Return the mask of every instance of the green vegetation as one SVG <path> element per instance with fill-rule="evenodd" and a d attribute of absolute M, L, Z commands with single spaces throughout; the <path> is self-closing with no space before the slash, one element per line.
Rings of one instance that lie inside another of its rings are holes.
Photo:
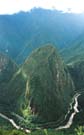
<path fill-rule="evenodd" d="M 3 54 L 0 54 L 0 112 L 2 112 L 6 114 L 10 114 L 12 112 L 18 112 L 20 113 L 22 108 L 25 101 L 24 97 L 25 93 L 26 81 L 22 74 L 21 73 L 19 68 L 18 70 L 18 67 L 15 62 L 10 59 L 10 58 Z"/>
<path fill-rule="evenodd" d="M 50 45 L 47 45 L 47 46 L 37 49 L 31 54 L 22 66 L 18 69 L 16 64 L 7 57 L 6 56 L 6 61 L 4 61 L 4 65 L 3 67 L 3 63 L 2 66 L 3 68 L 5 66 L 5 68 L 6 69 L 2 68 L 1 76 L 1 80 L 4 76 L 4 87 L 3 93 L 0 94 L 6 95 L 5 96 L 5 100 L 2 95 L 0 99 L 0 103 L 2 103 L 2 107 L 0 104 L 1 109 L 0 111 L 10 117 L 12 117 L 17 121 L 21 126 L 31 128 L 29 129 L 34 129 L 39 126 L 36 125 L 38 122 L 42 128 L 42 124 L 46 122 L 50 122 L 54 121 L 54 122 L 58 123 L 58 121 L 62 121 L 68 109 L 69 105 L 70 102 L 74 93 L 74 85 L 70 75 L 67 68 L 61 59 L 59 55 L 54 47 Z M 17 114 L 21 115 L 23 118 L 24 116 L 24 121 L 18 119 L 16 120 L 17 116 L 16 117 Z M 4 120 L 1 121 L 1 126 L 3 127 Z M 3 54 L 3 58 L 1 54 L 1 58 L 5 59 L 5 57 Z M 44 130 L 45 134 L 47 134 L 47 130 Z M 14 69 L 13 73 L 12 74 L 12 69 Z M 16 113 L 14 116 L 13 113 L 14 112 Z M 15 66 L 9 66 L 11 65 L 9 64 L 13 65 Z M 8 78 L 5 77 L 9 76 L 8 77 Z M 59 108 L 59 110 L 56 109 Z M 3 84 L 3 79 L 2 82 Z"/>
<path fill-rule="evenodd" d="M 48 130 L 46 129 L 35 131 L 34 131 L 30 133 L 27 134 L 30 135 L 83 135 L 84 134 L 83 129 L 84 131 L 84 128 L 80 126 L 81 127 L 76 128 L 73 132 L 71 131 L 57 131 L 49 129 Z M 0 128 L 0 135 L 26 135 L 26 133 L 21 131 L 15 130 L 8 130 L 10 131 L 6 130 Z"/>
<path fill-rule="evenodd" d="M 72 98 L 75 92 L 84 92 L 84 32 L 79 36 L 79 34 L 83 31 L 84 27 L 84 20 L 81 15 L 69 14 L 65 13 L 65 14 L 55 10 L 54 11 L 41 9 L 38 9 L 34 9 L 27 13 L 21 12 L 17 14 L 11 15 L 0 15 L 0 51 L 6 54 L 0 53 L 0 113 L 4 114 L 11 119 L 13 119 L 19 126 L 30 129 L 31 131 L 30 135 L 84 135 L 84 93 L 77 99 L 79 104 L 78 109 L 80 111 L 74 118 L 73 124 L 70 129 L 57 131 L 55 129 L 64 119 Z M 0 117 L 0 135 L 26 135 L 25 131 L 15 130 L 10 122 Z M 67 64 L 66 66 L 63 61 L 60 57 L 55 47 L 55 46 L 59 49 L 62 56 Z M 18 66 L 11 58 L 12 58 L 19 64 L 23 64 Z M 32 53 L 29 57 L 29 55 L 32 51 Z M 47 45 L 52 44 L 54 45 Z"/>
<path fill-rule="evenodd" d="M 30 11 L 32 12 L 22 12 L 12 15 L 0 15 L 0 51 L 2 51 L 6 53 L 14 59 L 19 63 L 23 63 L 23 62 L 33 50 L 46 44 L 51 43 L 55 46 L 61 50 L 64 48 L 68 47 L 68 44 L 71 45 L 70 43 L 79 36 L 79 34 L 83 31 L 84 27 L 84 20 L 81 14 L 70 14 L 64 13 L 64 15 L 61 11 L 51 10 L 47 10 L 39 8 L 38 9 L 34 9 Z"/>
<path fill-rule="evenodd" d="M 11 78 L 12 78 L 14 74 L 18 69 L 17 65 L 8 57 L 5 55 L 1 53 L 0 56 L 0 112 L 4 111 L 7 112 L 8 108 L 10 105 L 9 106 L 9 101 L 10 95 L 8 91 L 8 84 L 11 80 Z"/>
<path fill-rule="evenodd" d="M 21 70 L 23 74 L 26 74 L 27 78 L 27 83 L 26 96 L 26 100 L 28 100 L 31 107 L 32 113 L 36 116 L 34 117 L 39 117 L 39 121 L 40 123 L 42 118 L 44 120 L 41 122 L 51 121 L 55 121 L 59 119 L 63 120 L 65 113 L 66 113 L 69 106 L 69 104 L 74 93 L 74 86 L 67 68 L 64 64 L 60 57 L 55 48 L 49 45 L 46 46 L 41 48 L 40 48 L 34 51 L 28 58 L 23 65 Z M 59 108 L 59 110 L 56 109 Z M 59 105 L 60 103 L 60 107 Z"/>
<path fill-rule="evenodd" d="M 1 94 L 2 94 L 0 100 L 1 105 L 0 106 L 1 110 L 0 111 L 12 116 L 12 112 L 19 113 L 17 114 L 23 115 L 24 119 L 30 118 L 32 112 L 32 114 L 33 114 L 31 118 L 33 122 L 41 123 L 59 120 L 61 121 L 64 117 L 66 113 L 69 106 L 69 104 L 74 93 L 74 86 L 67 68 L 66 67 L 60 57 L 55 48 L 49 45 L 46 46 L 35 50 L 25 62 L 22 66 L 22 67 L 18 69 L 16 65 L 7 57 L 1 55 L 1 59 L 6 59 L 4 63 L 4 66 L 2 64 L 2 67 L 6 66 L 5 67 L 5 68 L 6 69 L 2 68 L 1 77 L 1 81 L 2 81 L 0 86 L 2 91 Z M 4 78 L 4 88 L 3 85 L 3 76 Z M 12 72 L 13 68 L 14 67 L 14 70 L 12 74 Z M 11 65 L 9 64 L 13 65 L 15 66 L 10 66 Z M 56 109 L 59 108 L 59 110 Z M 4 99 L 3 97 L 4 94 Z M 60 108 L 59 106 L 60 103 Z"/>
<path fill-rule="evenodd" d="M 76 90 L 80 90 L 79 91 L 84 89 L 84 60 L 79 60 L 81 61 L 70 63 L 72 64 L 68 64 L 68 68 L 74 82 L 76 89 Z"/>
<path fill-rule="evenodd" d="M 81 35 L 80 33 L 80 37 L 79 35 L 78 38 L 73 41 L 70 45 L 61 52 L 62 56 L 67 63 L 76 63 L 84 60 L 84 31 Z"/>

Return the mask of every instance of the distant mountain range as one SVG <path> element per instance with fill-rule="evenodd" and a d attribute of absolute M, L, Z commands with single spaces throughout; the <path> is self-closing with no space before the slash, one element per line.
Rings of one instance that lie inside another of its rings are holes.
<path fill-rule="evenodd" d="M 0 51 L 7 53 L 10 56 L 14 59 L 15 59 L 17 63 L 22 63 L 26 58 L 34 49 L 39 47 L 45 44 L 51 43 L 59 49 L 61 50 L 67 47 L 71 46 L 71 44 L 84 30 L 84 21 L 83 16 L 82 14 L 78 14 L 62 13 L 61 11 L 51 10 L 46 10 L 38 8 L 39 9 L 33 9 L 29 12 L 22 12 L 12 15 L 0 15 Z"/>
<path fill-rule="evenodd" d="M 84 31 L 81 35 L 80 33 L 80 36 L 73 41 L 70 45 L 71 46 L 66 47 L 61 53 L 65 61 L 69 63 L 74 62 L 75 62 L 79 61 L 84 60 Z"/>
<path fill-rule="evenodd" d="M 16 129 L 25 131 L 24 128 L 30 129 L 32 131 L 40 128 L 43 129 L 43 133 L 48 134 L 46 128 L 54 128 L 64 125 L 67 129 L 66 124 L 69 119 L 70 122 L 72 117 L 74 123 L 68 133 L 72 134 L 73 129 L 74 131 L 74 135 L 76 130 L 74 128 L 79 126 L 83 126 L 84 124 L 83 116 L 84 112 L 84 96 L 83 92 L 84 88 L 84 23 L 83 14 L 79 14 L 63 13 L 61 11 L 51 10 L 46 10 L 38 8 L 38 9 L 34 8 L 29 12 L 21 12 L 16 14 L 10 15 L 0 15 L 0 134 L 4 127 L 8 130 L 8 128 L 12 129 L 9 124 L 13 122 L 12 119 L 17 123 L 15 124 L 21 125 L 22 128 L 18 128 Z M 81 95 L 78 99 L 74 96 Z M 67 133 L 64 129 L 64 135 Z M 15 135 L 15 131 L 12 132 Z M 74 117 L 77 112 L 78 114 Z"/>

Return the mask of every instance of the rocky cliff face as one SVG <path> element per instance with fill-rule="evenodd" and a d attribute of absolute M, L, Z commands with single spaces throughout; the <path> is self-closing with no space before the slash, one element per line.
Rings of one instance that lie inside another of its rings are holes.
<path fill-rule="evenodd" d="M 45 120 L 46 121 L 50 121 L 57 120 L 64 116 L 67 111 L 71 99 L 73 94 L 74 94 L 74 87 L 73 82 L 67 68 L 64 64 L 56 50 L 56 49 L 49 45 L 38 49 L 34 51 L 31 55 L 25 62 L 22 68 L 22 71 L 25 76 L 27 80 L 26 99 L 27 100 L 28 100 L 33 114 Z"/>

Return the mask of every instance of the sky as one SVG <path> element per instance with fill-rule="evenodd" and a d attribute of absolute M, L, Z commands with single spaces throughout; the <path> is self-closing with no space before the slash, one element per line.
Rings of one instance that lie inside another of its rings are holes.
<path fill-rule="evenodd" d="M 21 11 L 29 11 L 33 8 L 35 7 L 39 7 L 47 9 L 55 9 L 60 10 L 64 12 L 67 12 L 80 13 L 84 12 L 84 0 L 0 0 L 0 14 L 11 14 Z"/>

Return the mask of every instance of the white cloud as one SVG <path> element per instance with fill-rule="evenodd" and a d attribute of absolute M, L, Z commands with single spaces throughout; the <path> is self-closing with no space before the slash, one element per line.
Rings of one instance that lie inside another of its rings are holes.
<path fill-rule="evenodd" d="M 47 9 L 51 9 L 53 8 L 64 11 L 65 12 L 72 12 L 79 13 L 84 12 L 84 0 L 0 0 L 0 14 L 5 14 L 7 13 L 12 14 L 12 13 L 20 11 L 20 10 L 27 11 L 34 7 L 41 7 Z"/>

